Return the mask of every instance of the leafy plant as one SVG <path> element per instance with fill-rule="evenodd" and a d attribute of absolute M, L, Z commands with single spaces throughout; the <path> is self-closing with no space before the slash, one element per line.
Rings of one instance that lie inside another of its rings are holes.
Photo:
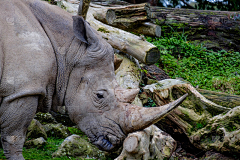
<path fill-rule="evenodd" d="M 189 41 L 187 41 L 187 37 L 184 33 L 180 34 L 174 34 L 173 28 L 171 35 L 165 35 L 164 37 L 156 38 L 147 37 L 147 41 L 148 41 L 157 46 L 160 51 L 161 55 L 159 60 L 156 64 L 157 66 L 162 68 L 170 77 L 175 78 L 182 78 L 190 82 L 194 87 L 198 86 L 199 88 L 217 91 L 221 91 L 233 94 L 240 94 L 240 56 L 239 52 L 220 50 L 222 51 L 215 52 L 211 50 L 208 50 L 200 44 L 197 45 Z"/>
<path fill-rule="evenodd" d="M 154 101 L 149 97 L 148 96 L 148 101 L 145 105 L 144 107 L 156 107 L 156 105 Z"/>
<path fill-rule="evenodd" d="M 87 136 L 80 130 L 78 128 L 72 127 L 68 127 L 68 129 L 71 134 L 75 134 L 80 136 L 84 139 L 88 141 L 89 141 Z"/>

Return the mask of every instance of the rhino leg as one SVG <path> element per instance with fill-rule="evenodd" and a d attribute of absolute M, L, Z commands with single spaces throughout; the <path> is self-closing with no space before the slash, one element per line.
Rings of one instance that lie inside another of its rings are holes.
<path fill-rule="evenodd" d="M 24 97 L 18 98 L 14 100 L 7 100 L 7 97 L 4 99 L 1 105 L 0 110 L 1 135 L 1 139 L 5 156 L 9 160 L 24 160 L 23 156 L 22 155 L 22 149 L 25 141 L 26 133 L 27 129 L 31 122 L 37 110 L 38 98 L 37 96 L 32 96 L 28 97 Z"/>

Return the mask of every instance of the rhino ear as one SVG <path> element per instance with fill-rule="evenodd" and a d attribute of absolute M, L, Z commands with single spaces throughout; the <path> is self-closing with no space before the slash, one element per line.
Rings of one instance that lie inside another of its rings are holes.
<path fill-rule="evenodd" d="M 78 16 L 74 16 L 72 17 L 73 19 L 73 30 L 76 37 L 81 41 L 88 44 L 86 32 L 85 23 L 86 23 L 84 19 L 82 18 L 84 17 Z"/>

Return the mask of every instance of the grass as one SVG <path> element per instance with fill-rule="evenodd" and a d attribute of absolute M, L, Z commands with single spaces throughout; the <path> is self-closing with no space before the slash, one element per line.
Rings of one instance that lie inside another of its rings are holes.
<path fill-rule="evenodd" d="M 64 156 L 60 157 L 52 158 L 52 155 L 58 148 L 64 140 L 64 139 L 57 137 L 48 137 L 47 140 L 47 144 L 43 146 L 40 148 L 28 148 L 24 147 L 23 150 L 23 155 L 26 160 L 70 160 L 68 159 L 77 160 L 81 160 L 78 158 L 68 156 Z M 71 134 L 75 134 L 79 135 L 84 139 L 88 141 L 88 139 L 86 135 L 83 132 L 76 128 L 72 127 L 68 127 L 68 131 L 69 130 Z M 5 160 L 6 158 L 4 155 L 3 150 L 4 149 L 0 148 L 0 160 L 4 159 Z"/>
<path fill-rule="evenodd" d="M 227 93 L 240 95 L 240 53 L 232 51 L 233 50 L 227 51 L 223 50 L 216 52 L 207 49 L 201 45 L 197 45 L 187 40 L 187 36 L 183 32 L 181 35 L 177 34 L 158 38 L 147 37 L 147 41 L 148 41 L 157 46 L 160 51 L 161 55 L 159 61 L 155 64 L 161 68 L 172 78 L 182 78 L 190 82 L 193 86 L 197 86 L 202 89 L 225 92 Z"/>
<path fill-rule="evenodd" d="M 52 152 L 53 154 L 58 148 L 63 141 L 65 139 L 61 139 L 53 137 L 48 137 L 47 142 L 47 144 L 41 148 L 32 148 L 26 149 L 24 146 L 23 151 L 23 155 L 26 160 L 49 160 L 53 159 L 52 156 Z M 64 156 L 65 157 L 55 158 L 54 159 L 54 160 L 60 159 L 64 160 L 65 159 L 76 159 L 76 158 Z M 0 149 L 0 159 L 6 159 L 3 153 L 3 149 L 1 147 Z"/>

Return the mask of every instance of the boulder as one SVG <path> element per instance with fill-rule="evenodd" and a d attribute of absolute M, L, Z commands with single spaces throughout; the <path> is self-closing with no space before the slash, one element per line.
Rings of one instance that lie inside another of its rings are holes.
<path fill-rule="evenodd" d="M 56 124 L 47 124 L 43 126 L 44 130 L 45 130 L 48 136 L 61 138 L 65 138 L 69 136 L 70 134 L 70 133 L 67 127 L 63 125 L 60 123 Z"/>
<path fill-rule="evenodd" d="M 26 137 L 28 137 L 25 139 L 30 139 L 42 137 L 45 139 L 47 139 L 47 135 L 42 125 L 38 120 L 34 119 L 33 119 L 29 127 L 28 128 Z"/>
<path fill-rule="evenodd" d="M 53 116 L 49 113 L 46 113 L 38 112 L 35 116 L 34 118 L 40 122 L 40 123 L 44 125 L 45 124 L 49 123 L 53 123 L 56 124 L 57 122 Z"/>
<path fill-rule="evenodd" d="M 25 142 L 24 146 L 28 148 L 32 148 L 32 147 L 36 148 L 40 148 L 46 144 L 48 142 L 42 137 L 38 137 L 40 138 L 30 140 L 26 142 Z"/>
<path fill-rule="evenodd" d="M 68 156 L 70 156 L 82 158 L 103 158 L 105 157 L 104 152 L 101 151 L 91 144 L 77 135 L 72 135 L 68 137 L 67 137 L 59 147 L 57 151 L 52 154 L 53 157 Z"/>

